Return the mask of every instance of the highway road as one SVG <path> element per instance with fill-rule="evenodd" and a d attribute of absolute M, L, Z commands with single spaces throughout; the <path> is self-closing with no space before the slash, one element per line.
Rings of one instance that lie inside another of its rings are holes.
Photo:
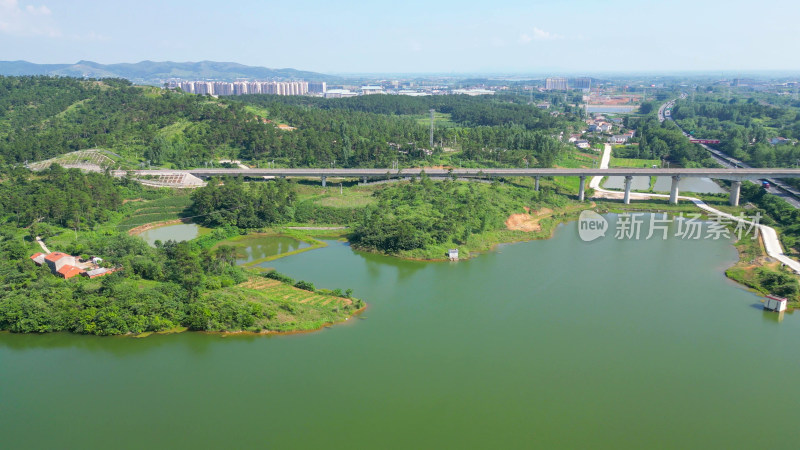
<path fill-rule="evenodd" d="M 766 191 L 779 197 L 796 208 L 800 208 L 800 191 L 771 175 L 766 175 L 755 181 L 766 181 L 770 183 L 770 187 Z M 752 169 L 752 167 L 743 162 L 705 144 L 698 144 L 709 152 L 714 160 L 723 167 L 731 169 L 741 168 L 744 169 Z M 672 120 L 681 131 L 687 139 L 691 138 L 671 117 L 671 109 L 674 105 L 675 99 L 661 105 L 658 112 L 658 118 L 661 123 L 667 120 Z M 685 98 L 687 94 L 681 94 L 681 98 Z"/>

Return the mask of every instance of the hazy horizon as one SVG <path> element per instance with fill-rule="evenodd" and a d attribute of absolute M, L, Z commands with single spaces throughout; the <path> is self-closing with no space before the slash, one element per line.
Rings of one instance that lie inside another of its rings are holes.
<path fill-rule="evenodd" d="M 489 75 L 677 73 L 736 74 L 767 72 L 800 72 L 800 61 L 791 57 L 800 41 L 786 17 L 800 17 L 800 5 L 786 0 L 766 0 L 754 8 L 752 2 L 737 0 L 709 4 L 679 0 L 667 5 L 647 5 L 631 0 L 610 0 L 601 4 L 584 0 L 507 2 L 491 4 L 445 0 L 435 4 L 413 0 L 404 3 L 370 4 L 347 0 L 334 5 L 314 0 L 270 4 L 248 0 L 225 6 L 209 1 L 139 2 L 132 8 L 91 0 L 0 0 L 0 59 L 50 64 L 88 60 L 106 64 L 151 61 L 230 61 L 253 66 L 299 69 L 329 74 L 364 75 L 399 74 L 472 74 Z"/>

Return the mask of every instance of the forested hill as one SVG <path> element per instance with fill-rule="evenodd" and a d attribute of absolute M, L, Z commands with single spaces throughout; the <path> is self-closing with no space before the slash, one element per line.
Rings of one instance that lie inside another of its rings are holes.
<path fill-rule="evenodd" d="M 729 99 L 718 94 L 696 95 L 691 99 L 678 100 L 672 111 L 672 116 L 683 129 L 701 138 L 720 140 L 719 150 L 756 167 L 794 167 L 800 157 L 800 146 L 795 144 L 800 137 L 800 101 L 772 94 L 763 94 L 745 99 L 740 97 Z M 777 137 L 787 138 L 789 141 L 776 145 L 770 140 Z"/>
<path fill-rule="evenodd" d="M 144 61 L 136 63 L 102 64 L 91 61 L 80 61 L 74 64 L 37 64 L 24 61 L 0 61 L 0 75 L 18 76 L 31 75 L 46 75 L 99 78 L 111 77 L 125 78 L 136 83 L 161 85 L 164 81 L 171 78 L 194 79 L 210 79 L 232 81 L 243 78 L 264 80 L 283 79 L 293 79 L 333 81 L 339 78 L 323 74 L 287 68 L 279 69 L 243 65 L 238 63 L 209 61 L 191 62 L 166 62 Z"/>
<path fill-rule="evenodd" d="M 257 165 L 275 162 L 281 166 L 344 167 L 390 167 L 395 160 L 401 164 L 442 163 L 438 158 L 445 153 L 465 165 L 496 166 L 551 166 L 559 153 L 570 148 L 553 137 L 582 125 L 577 119 L 567 116 L 555 117 L 533 106 L 499 98 L 474 98 L 459 96 L 420 98 L 393 96 L 373 96 L 336 100 L 265 95 L 218 99 L 151 87 L 133 86 L 129 81 L 120 79 L 87 80 L 49 77 L 0 77 L 0 156 L 8 163 L 42 160 L 73 151 L 94 148 L 109 149 L 133 162 L 149 160 L 154 165 L 179 168 L 197 167 L 221 159 L 241 159 Z M 425 114 L 433 107 L 441 114 L 434 136 L 435 148 L 429 149 L 429 129 Z M 286 123 L 297 129 L 281 130 L 275 126 Z"/>
<path fill-rule="evenodd" d="M 235 156 L 240 152 L 261 153 L 274 146 L 279 132 L 273 125 L 260 122 L 241 106 L 216 99 L 166 91 L 159 88 L 132 86 L 127 80 L 105 79 L 101 81 L 46 77 L 0 77 L 0 155 L 9 163 L 44 159 L 72 151 L 98 147 L 112 149 L 132 160 L 148 159 L 155 163 L 172 162 L 179 167 L 200 165 L 217 155 Z"/>
<path fill-rule="evenodd" d="M 581 129 L 585 124 L 578 117 L 569 114 L 556 116 L 527 103 L 526 99 L 513 96 L 472 97 L 461 95 L 415 97 L 395 95 L 373 95 L 339 99 L 325 99 L 310 97 L 292 97 L 261 95 L 237 96 L 236 101 L 247 103 L 294 126 L 309 126 L 321 132 L 328 131 L 332 139 L 337 139 L 334 124 L 342 124 L 340 131 L 344 157 L 349 148 L 367 150 L 362 147 L 382 133 L 382 127 L 374 128 L 370 122 L 390 121 L 399 125 L 398 133 L 385 137 L 403 154 L 422 157 L 421 150 L 429 146 L 429 110 L 434 109 L 437 115 L 434 137 L 435 149 L 459 150 L 458 157 L 461 162 L 467 161 L 481 165 L 501 165 L 523 166 L 527 160 L 531 165 L 547 167 L 552 165 L 559 152 L 568 150 L 555 138 L 559 134 Z M 395 155 L 391 159 L 404 159 Z"/>

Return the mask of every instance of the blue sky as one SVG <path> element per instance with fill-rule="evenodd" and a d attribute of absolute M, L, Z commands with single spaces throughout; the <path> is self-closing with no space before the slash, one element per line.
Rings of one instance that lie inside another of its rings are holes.
<path fill-rule="evenodd" d="M 229 61 L 276 68 L 288 67 L 331 73 L 586 73 L 640 71 L 687 71 L 740 72 L 762 70 L 800 70 L 800 33 L 792 29 L 800 18 L 800 4 L 797 0 L 725 1 L 573 0 L 549 1 L 404 1 L 380 2 L 289 0 L 279 1 L 191 1 L 0 0 L 0 61 L 21 59 L 41 63 L 70 63 L 83 59 L 109 63 L 149 60 L 193 61 L 204 60 Z"/>

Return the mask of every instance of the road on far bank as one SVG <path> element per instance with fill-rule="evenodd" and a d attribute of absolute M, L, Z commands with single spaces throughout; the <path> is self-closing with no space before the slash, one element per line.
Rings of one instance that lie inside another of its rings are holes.
<path fill-rule="evenodd" d="M 710 213 L 733 221 L 756 226 L 761 234 L 766 253 L 771 257 L 791 268 L 795 273 L 800 274 L 800 262 L 790 258 L 784 253 L 777 233 L 774 228 L 740 218 L 713 208 L 698 198 L 687 196 L 678 196 L 678 200 L 687 200 L 692 202 L 700 208 Z M 599 187 L 603 176 L 594 176 L 590 182 L 590 187 L 595 190 L 595 198 L 623 199 L 624 192 L 609 190 Z M 631 192 L 629 198 L 643 200 L 656 199 L 669 199 L 669 195 Z M 601 160 L 600 169 L 608 169 L 611 153 L 611 144 L 605 144 Z"/>
<path fill-rule="evenodd" d="M 771 194 L 780 197 L 795 208 L 800 208 L 800 191 L 778 179 L 774 178 L 764 178 L 764 180 L 770 183 L 770 187 L 765 189 Z M 700 146 L 709 152 L 714 160 L 723 167 L 735 169 L 739 168 L 752 169 L 749 165 L 705 144 L 699 143 Z M 675 99 L 661 105 L 658 112 L 659 123 L 668 120 L 675 124 L 687 139 L 690 139 L 690 135 L 675 122 L 670 113 L 665 113 L 674 105 Z M 681 94 L 681 98 L 685 98 L 685 94 Z"/>

